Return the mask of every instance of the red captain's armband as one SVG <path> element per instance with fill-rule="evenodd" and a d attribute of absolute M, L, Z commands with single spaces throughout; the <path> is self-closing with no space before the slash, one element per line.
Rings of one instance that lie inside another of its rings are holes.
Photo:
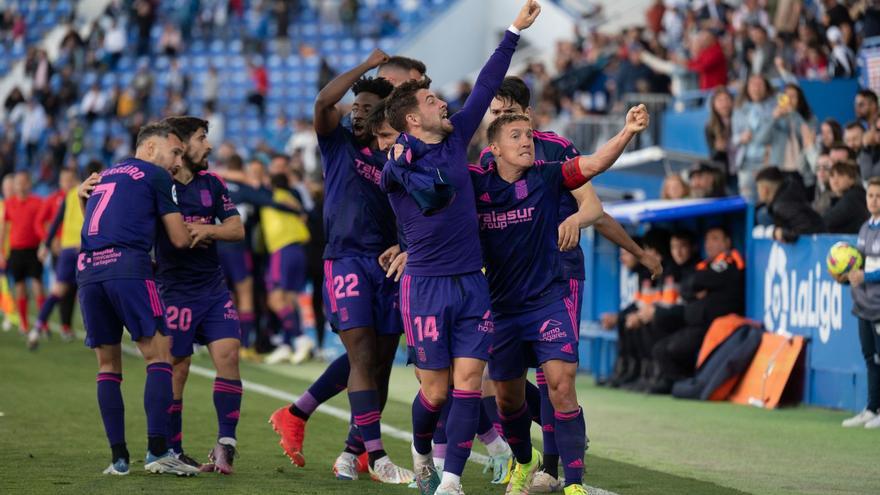
<path fill-rule="evenodd" d="M 563 179 L 563 184 L 567 189 L 572 190 L 579 188 L 588 182 L 588 180 L 583 174 L 579 165 L 579 157 L 575 157 L 564 162 L 561 168 Z"/>

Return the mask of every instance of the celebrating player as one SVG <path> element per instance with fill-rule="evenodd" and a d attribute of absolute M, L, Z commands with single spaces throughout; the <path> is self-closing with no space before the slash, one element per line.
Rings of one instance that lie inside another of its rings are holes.
<path fill-rule="evenodd" d="M 395 221 L 387 198 L 379 188 L 378 183 L 384 159 L 382 154 L 372 152 L 375 142 L 366 121 L 371 109 L 391 92 L 393 86 L 384 79 L 361 78 L 364 74 L 389 58 L 380 50 L 375 50 L 365 62 L 331 81 L 319 94 L 315 104 L 315 126 L 324 163 L 325 189 L 324 218 L 327 243 L 324 253 L 325 278 L 324 297 L 330 323 L 345 345 L 350 368 L 347 383 L 354 425 L 345 449 L 333 466 L 337 479 L 357 479 L 357 456 L 366 449 L 368 469 L 372 478 L 384 483 L 398 484 L 412 482 L 414 473 L 392 464 L 382 445 L 380 424 L 391 367 L 402 329 L 396 304 L 397 284 L 386 278 L 376 259 L 391 245 L 397 244 Z M 304 464 L 301 448 L 304 423 L 319 402 L 308 391 L 303 400 L 273 414 L 272 421 L 282 435 L 282 445 L 295 463 Z M 351 113 L 351 131 L 342 126 L 342 115 L 335 106 L 350 89 L 356 94 Z"/>
<path fill-rule="evenodd" d="M 155 123 L 142 127 L 137 137 L 135 157 L 118 163 L 98 176 L 94 174 L 79 187 L 84 210 L 84 224 L 81 237 L 81 250 L 77 262 L 77 281 L 80 288 L 79 297 L 86 334 L 85 344 L 96 351 L 99 367 L 97 378 L 98 402 L 112 453 L 111 463 L 104 474 L 124 475 L 129 473 L 129 457 L 124 434 L 124 406 L 121 392 L 122 372 L 121 348 L 122 326 L 126 327 L 147 364 L 144 403 L 147 419 L 148 450 L 143 468 L 150 472 L 194 476 L 199 470 L 180 461 L 167 446 L 167 435 L 172 399 L 172 374 L 170 342 L 165 325 L 164 308 L 154 281 L 150 256 L 159 224 L 163 226 L 173 246 L 180 249 L 190 247 L 191 239 L 176 203 L 174 186 L 169 172 L 180 167 L 185 145 L 167 124 Z"/>
<path fill-rule="evenodd" d="M 216 176 L 207 172 L 211 143 L 207 140 L 208 122 L 197 117 L 168 117 L 165 121 L 182 139 L 185 149 L 181 166 L 174 174 L 174 182 L 179 206 L 192 240 L 189 249 L 176 249 L 166 236 L 161 234 L 157 243 L 158 280 L 161 297 L 166 306 L 166 323 L 171 337 L 174 374 L 172 412 L 169 435 L 169 445 L 183 462 L 202 470 L 231 474 L 236 450 L 236 429 L 239 419 L 242 391 L 238 362 L 241 332 L 238 315 L 226 285 L 215 241 L 235 242 L 244 239 L 244 230 L 238 213 L 223 182 Z M 213 396 L 219 428 L 217 444 L 209 454 L 210 463 L 202 466 L 184 453 L 182 445 L 183 394 L 189 371 L 194 342 L 207 346 L 217 373 L 214 383 Z"/>
<path fill-rule="evenodd" d="M 413 453 L 416 476 L 421 492 L 441 495 L 462 493 L 460 479 L 478 425 L 482 371 L 489 356 L 488 349 L 492 323 L 487 282 L 480 271 L 482 266 L 473 190 L 466 166 L 467 146 L 480 123 L 509 66 L 521 30 L 530 27 L 540 12 L 539 3 L 529 0 L 524 6 L 497 49 L 483 68 L 463 108 L 451 118 L 447 118 L 447 105 L 430 90 L 425 82 L 407 82 L 396 88 L 389 99 L 387 112 L 391 126 L 427 143 L 428 150 L 414 161 L 420 170 L 436 170 L 438 179 L 445 175 L 444 190 L 455 190 L 448 198 L 448 205 L 425 205 L 425 195 L 407 178 L 412 170 L 399 171 L 392 161 L 383 170 L 382 185 L 388 192 L 408 247 L 408 263 L 401 284 L 401 308 L 411 359 L 419 370 L 421 382 L 420 392 L 413 402 Z M 449 443 L 442 480 L 433 467 L 431 440 L 442 407 L 446 400 L 450 381 L 454 386 L 447 430 Z"/>
<path fill-rule="evenodd" d="M 541 466 L 541 455 L 531 447 L 529 429 L 531 421 L 525 402 L 525 374 L 528 365 L 540 365 L 543 369 L 555 415 L 556 438 L 565 473 L 565 494 L 586 493 L 582 486 L 585 425 L 582 411 L 578 404 L 574 386 L 578 355 L 578 329 L 576 311 L 570 285 L 561 279 L 562 261 L 559 253 L 558 214 L 563 190 L 574 190 L 611 166 L 632 138 L 648 126 L 648 115 L 643 105 L 628 111 L 625 128 L 593 155 L 577 157 L 564 162 L 535 162 L 534 142 L 529 117 L 519 114 L 501 116 L 490 125 L 487 134 L 496 165 L 486 169 L 472 167 L 479 219 L 495 322 L 489 366 L 490 377 L 496 382 L 499 417 L 517 461 L 507 494 L 528 494 L 534 476 Z"/>
<path fill-rule="evenodd" d="M 639 246 L 613 217 L 603 212 L 601 203 L 591 184 L 587 184 L 573 191 L 564 191 L 560 199 L 558 238 L 561 255 L 562 279 L 571 287 L 569 299 L 576 311 L 576 322 L 580 322 L 585 278 L 584 256 L 579 244 L 581 229 L 592 224 L 600 234 L 619 246 L 629 251 L 651 271 L 652 276 L 658 276 L 662 269 L 659 258 L 652 257 Z M 527 382 L 527 400 L 532 416 L 535 409 L 529 398 L 537 395 L 540 399 L 539 409 L 543 435 L 543 463 L 541 471 L 536 474 L 531 489 L 534 493 L 556 492 L 560 487 L 558 477 L 558 461 L 559 455 L 556 445 L 554 425 L 554 412 L 543 371 L 539 367 L 537 374 L 539 394 L 534 394 L 530 388 L 535 386 Z M 489 125 L 501 116 L 518 114 L 527 116 L 531 121 L 530 90 L 523 80 L 517 77 L 506 77 L 490 106 L 488 116 Z M 581 155 L 570 141 L 552 132 L 532 130 L 535 159 L 546 162 L 562 162 Z M 491 147 L 486 147 L 480 155 L 480 166 L 486 171 L 495 160 Z M 491 404 L 491 409 L 495 409 L 494 388 L 491 381 L 485 381 L 484 386 L 484 404 Z"/>

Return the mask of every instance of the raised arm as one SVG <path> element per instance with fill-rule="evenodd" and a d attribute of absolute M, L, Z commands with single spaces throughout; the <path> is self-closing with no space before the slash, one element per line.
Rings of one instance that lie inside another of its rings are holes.
<path fill-rule="evenodd" d="M 573 189 L 580 186 L 611 167 L 620 156 L 632 138 L 639 133 L 646 129 L 649 123 L 649 114 L 643 103 L 627 111 L 625 127 L 614 137 L 597 150 L 593 155 L 581 156 L 576 160 L 571 160 L 564 165 L 563 172 L 566 178 L 566 187 Z M 573 169 L 576 163 L 577 169 Z"/>
<path fill-rule="evenodd" d="M 460 111 L 451 117 L 455 129 L 453 134 L 465 142 L 469 142 L 479 126 L 491 102 L 501 85 L 510 65 L 521 31 L 531 26 L 540 13 L 541 9 L 540 4 L 534 0 L 527 0 L 511 26 L 505 33 L 502 41 L 483 67 L 476 80 L 472 91 Z"/>
<path fill-rule="evenodd" d="M 389 57 L 386 53 L 379 49 L 374 49 L 367 59 L 357 66 L 331 80 L 318 94 L 315 102 L 314 115 L 314 127 L 318 136 L 326 136 L 332 133 L 339 123 L 342 116 L 341 112 L 336 108 L 336 104 L 342 99 L 355 82 L 367 72 L 387 61 Z"/>

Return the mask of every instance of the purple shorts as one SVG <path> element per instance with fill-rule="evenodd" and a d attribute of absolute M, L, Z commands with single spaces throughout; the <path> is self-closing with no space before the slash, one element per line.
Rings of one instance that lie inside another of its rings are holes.
<path fill-rule="evenodd" d="M 465 357 L 488 360 L 490 344 L 494 327 L 491 313 L 488 286 L 485 276 L 479 271 L 467 274 L 451 276 L 426 276 L 404 275 L 400 283 L 400 304 L 410 361 L 419 369 L 449 369 L 453 358 Z"/>
<path fill-rule="evenodd" d="M 223 272 L 228 280 L 234 285 L 240 283 L 247 278 L 252 276 L 253 264 L 250 251 L 243 247 L 224 247 L 218 250 L 221 265 Z"/>
<path fill-rule="evenodd" d="M 73 285 L 76 285 L 76 275 L 77 259 L 79 250 L 75 248 L 68 248 L 62 250 L 59 254 L 55 268 L 55 277 L 57 282 Z"/>
<path fill-rule="evenodd" d="M 193 343 L 204 345 L 225 338 L 240 339 L 241 333 L 238 313 L 228 292 L 200 298 L 179 298 L 169 297 L 165 299 L 166 307 L 165 317 L 168 333 L 172 338 L 171 354 L 176 357 L 183 357 L 190 356 L 193 352 Z"/>
<path fill-rule="evenodd" d="M 163 334 L 167 334 L 164 317 L 164 307 L 154 280 L 132 279 L 115 279 L 86 284 L 79 287 L 79 298 L 83 320 L 86 331 L 85 345 L 92 348 L 104 345 L 113 345 L 120 344 L 124 325 L 134 342 L 146 337 L 153 337 L 157 331 Z"/>
<path fill-rule="evenodd" d="M 579 327 L 581 319 L 583 303 L 583 297 L 585 290 L 585 285 L 584 280 L 574 279 L 569 279 L 570 292 L 569 296 L 566 300 L 566 305 L 570 305 L 575 308 L 576 316 L 575 322 L 576 324 L 575 328 L 579 335 Z"/>
<path fill-rule="evenodd" d="M 537 367 L 547 361 L 556 360 L 578 363 L 578 335 L 575 311 L 570 296 L 541 308 L 523 313 L 504 315 L 496 315 L 495 328 L 489 362 L 489 375 L 492 380 L 499 381 L 513 380 L 522 376 L 529 367 Z"/>
<path fill-rule="evenodd" d="M 269 291 L 280 289 L 289 292 L 301 292 L 305 287 L 307 268 L 305 250 L 302 244 L 289 244 L 271 254 L 268 272 L 266 276 L 266 286 Z"/>
<path fill-rule="evenodd" d="M 323 290 L 324 304 L 330 324 L 335 331 L 343 331 L 355 328 L 365 327 L 374 329 L 377 335 L 398 335 L 404 332 L 399 307 L 398 284 L 391 278 L 386 278 L 376 258 L 364 257 L 347 257 L 324 261 L 324 283 Z"/>

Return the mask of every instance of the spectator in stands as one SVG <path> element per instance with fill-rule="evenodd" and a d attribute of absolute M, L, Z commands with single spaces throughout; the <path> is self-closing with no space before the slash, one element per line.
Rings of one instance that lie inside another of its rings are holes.
<path fill-rule="evenodd" d="M 773 90 L 768 80 L 760 75 L 751 75 L 748 80 L 739 105 L 734 111 L 732 120 L 733 130 L 733 144 L 737 147 L 736 156 L 736 163 L 738 171 L 738 184 L 740 195 L 751 201 L 755 197 L 754 174 L 760 169 L 768 165 L 778 166 L 782 158 L 785 143 L 785 139 L 775 127 L 773 115 L 776 104 L 773 97 Z"/>
<path fill-rule="evenodd" d="M 847 146 L 843 141 L 833 143 L 829 151 L 829 155 L 833 163 L 844 162 L 852 160 L 856 160 L 857 157 L 854 151 Z"/>
<path fill-rule="evenodd" d="M 181 94 L 182 95 L 186 95 L 189 87 L 189 78 L 182 70 L 178 59 L 172 59 L 169 64 L 169 67 L 165 79 L 168 89 Z"/>
<path fill-rule="evenodd" d="M 126 47 L 127 41 L 125 27 L 118 19 L 113 18 L 109 27 L 105 33 L 103 46 L 105 54 L 104 62 L 111 71 L 115 70 L 116 66 Z"/>
<path fill-rule="evenodd" d="M 321 171 L 318 156 L 318 147 L 317 136 L 311 123 L 305 119 L 298 119 L 294 121 L 294 131 L 287 144 L 284 151 L 289 155 L 293 155 L 297 153 L 301 155 L 306 176 L 313 179 L 317 179 L 321 177 Z"/>
<path fill-rule="evenodd" d="M 714 90 L 710 99 L 710 117 L 705 129 L 706 142 L 710 151 L 710 158 L 713 162 L 724 164 L 725 168 L 725 175 L 729 175 L 729 171 L 733 169 L 730 162 L 732 157 L 731 146 L 731 132 L 733 108 L 733 97 L 725 87 L 719 87 Z"/>
<path fill-rule="evenodd" d="M 269 87 L 268 74 L 266 69 L 262 64 L 249 58 L 247 64 L 252 86 L 247 97 L 248 103 L 257 107 L 261 120 L 265 115 L 265 99 L 268 93 Z"/>
<path fill-rule="evenodd" d="M 854 77 L 857 69 L 856 61 L 856 57 L 852 49 L 844 43 L 840 29 L 837 27 L 831 27 L 826 34 L 828 40 L 831 46 L 831 50 L 828 71 L 829 77 L 836 78 L 850 78 Z"/>
<path fill-rule="evenodd" d="M 684 327 L 672 334 L 658 341 L 651 350 L 659 371 L 658 378 L 650 389 L 650 393 L 670 393 L 674 381 L 693 375 L 697 356 L 706 332 L 715 318 L 732 313 L 742 314 L 744 310 L 744 273 L 745 265 L 743 259 L 737 250 L 733 249 L 729 233 L 722 227 L 710 227 L 705 234 L 704 248 L 707 257 L 697 265 L 692 281 L 693 300 L 684 306 Z"/>
<path fill-rule="evenodd" d="M 16 85 L 10 92 L 4 102 L 4 107 L 6 115 L 9 116 L 18 104 L 25 102 L 25 98 L 23 93 L 21 89 Z"/>
<path fill-rule="evenodd" d="M 20 126 L 20 140 L 24 143 L 25 147 L 27 162 L 27 167 L 31 167 L 35 165 L 35 160 L 38 149 L 38 145 L 48 125 L 48 118 L 42 105 L 31 95 L 25 103 L 21 103 L 15 107 L 10 117 L 10 121 Z"/>
<path fill-rule="evenodd" d="M 95 119 L 104 114 L 107 104 L 107 97 L 101 88 L 99 82 L 94 82 L 89 89 L 84 95 L 80 105 L 79 113 L 84 116 L 89 123 L 93 122 Z"/>
<path fill-rule="evenodd" d="M 225 119 L 222 113 L 216 111 L 215 105 L 214 101 L 206 101 L 204 105 L 204 119 L 208 121 L 208 127 L 207 140 L 211 143 L 223 143 L 225 138 Z"/>
<path fill-rule="evenodd" d="M 644 48 L 639 42 L 633 42 L 628 45 L 626 49 L 626 58 L 621 62 L 615 79 L 616 97 L 617 101 L 621 101 L 625 94 L 639 92 L 639 87 L 646 84 L 652 88 L 655 75 L 652 70 L 642 62 L 640 56 Z"/>
<path fill-rule="evenodd" d="M 668 200 L 675 200 L 687 198 L 690 192 L 687 184 L 680 174 L 667 174 L 663 182 L 661 190 L 661 199 Z"/>
<path fill-rule="evenodd" d="M 857 94 L 855 98 L 855 115 L 864 128 L 871 129 L 880 115 L 880 107 L 878 107 L 878 99 L 876 94 L 869 89 L 862 89 Z"/>
<path fill-rule="evenodd" d="M 832 164 L 830 157 L 827 153 L 818 156 L 817 160 L 816 177 L 816 181 L 814 193 L 814 198 L 811 206 L 819 215 L 823 215 L 827 212 L 831 205 L 833 194 L 830 188 L 830 171 Z"/>
<path fill-rule="evenodd" d="M 822 217 L 828 233 L 854 234 L 858 232 L 860 227 L 869 217 L 866 202 L 866 194 L 859 177 L 858 167 L 853 161 L 836 162 L 831 166 L 829 184 L 833 195 L 831 206 Z"/>
<path fill-rule="evenodd" d="M 727 25 L 733 9 L 725 3 L 719 0 L 708 0 L 697 10 L 696 17 L 699 24 L 703 29 L 708 29 L 715 32 L 721 32 L 725 31 Z"/>
<path fill-rule="evenodd" d="M 759 23 L 752 23 L 748 29 L 748 37 L 752 47 L 747 51 L 746 56 L 748 61 L 749 73 L 752 77 L 758 75 L 767 78 L 772 78 L 776 76 L 776 69 L 774 63 L 776 55 L 776 45 L 769 36 L 767 28 L 763 25 Z"/>
<path fill-rule="evenodd" d="M 216 105 L 218 100 L 220 84 L 218 72 L 214 65 L 210 65 L 206 75 L 201 85 L 202 89 L 202 97 L 206 104 L 211 103 L 214 109 L 218 109 Z"/>
<path fill-rule="evenodd" d="M 141 62 L 132 80 L 131 85 L 135 92 L 135 99 L 142 105 L 150 100 L 154 84 L 154 79 L 150 71 L 149 64 L 146 62 Z M 139 107 L 139 109 L 143 109 L 143 107 Z"/>
<path fill-rule="evenodd" d="M 774 167 L 769 167 L 760 171 L 756 177 L 758 204 L 765 208 L 767 215 L 774 226 L 773 237 L 775 241 L 791 243 L 796 241 L 800 235 L 824 232 L 822 218 L 812 208 L 806 196 L 806 192 L 798 176 L 791 174 L 786 174 Z"/>
<path fill-rule="evenodd" d="M 818 125 L 818 121 L 812 112 L 801 88 L 795 84 L 786 85 L 778 100 L 773 113 L 776 129 L 779 136 L 785 136 L 785 150 L 779 165 L 783 170 L 792 171 L 797 171 L 803 174 L 813 174 L 804 156 L 806 148 L 804 136 L 814 132 Z"/>
<path fill-rule="evenodd" d="M 721 170 L 706 163 L 701 162 L 689 170 L 689 183 L 690 197 L 695 198 L 709 198 L 722 197 L 726 195 L 725 190 L 723 174 Z"/>
<path fill-rule="evenodd" d="M 864 130 L 859 122 L 853 122 L 848 124 L 844 135 L 844 141 L 846 145 L 856 152 L 861 177 L 865 180 L 875 176 L 880 176 L 880 134 L 876 127 L 868 131 Z"/>
<path fill-rule="evenodd" d="M 31 90 L 40 102 L 44 104 L 50 92 L 50 80 L 53 74 L 53 68 L 49 60 L 47 52 L 39 48 L 36 52 L 33 64 L 25 69 L 31 80 Z"/>
<path fill-rule="evenodd" d="M 682 64 L 689 69 L 697 73 L 699 77 L 699 89 L 706 90 L 727 85 L 728 68 L 726 59 L 721 46 L 715 35 L 709 29 L 703 29 L 693 37 L 691 52 L 695 55 L 689 60 L 682 60 Z"/>
<path fill-rule="evenodd" d="M 182 51 L 182 39 L 181 32 L 173 22 L 166 22 L 163 27 L 163 29 L 159 39 L 159 50 L 167 56 L 174 58 Z"/>
<path fill-rule="evenodd" d="M 156 12 L 159 3 L 154 0 L 134 0 L 132 7 L 134 14 L 134 18 L 138 28 L 136 54 L 139 56 L 144 56 L 150 54 L 150 34 L 156 19 Z"/>
<path fill-rule="evenodd" d="M 853 314 L 859 319 L 859 339 L 867 370 L 867 402 L 865 410 L 853 417 L 842 421 L 842 427 L 865 427 L 871 429 L 880 428 L 880 362 L 880 334 L 876 330 L 880 321 L 880 274 L 877 269 L 880 252 L 880 240 L 878 236 L 880 224 L 880 178 L 874 177 L 869 180 L 866 203 L 871 216 L 860 228 L 858 238 L 858 248 L 865 258 L 865 268 L 851 270 L 848 274 L 841 277 L 840 282 L 848 281 L 851 285 L 853 304 Z"/>

